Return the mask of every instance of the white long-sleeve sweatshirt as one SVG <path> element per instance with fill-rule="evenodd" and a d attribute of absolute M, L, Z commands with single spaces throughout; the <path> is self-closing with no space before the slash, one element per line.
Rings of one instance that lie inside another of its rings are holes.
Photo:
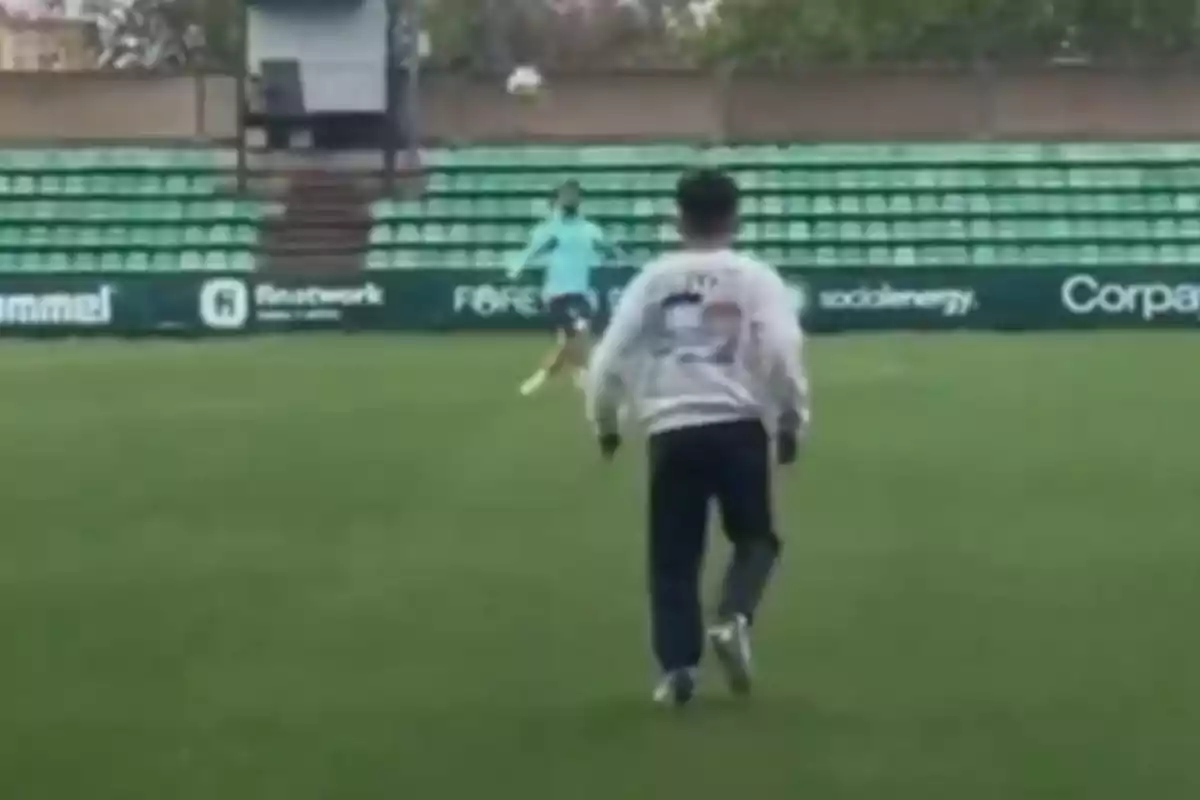
<path fill-rule="evenodd" d="M 648 433 L 739 419 L 762 419 L 769 430 L 805 434 L 810 421 L 809 389 L 802 358 L 803 336 L 788 289 L 776 270 L 755 259 L 729 250 L 677 252 L 648 264 L 624 290 L 605 333 L 592 356 L 586 385 L 588 415 L 601 434 L 619 432 L 619 407 L 629 399 Z"/>

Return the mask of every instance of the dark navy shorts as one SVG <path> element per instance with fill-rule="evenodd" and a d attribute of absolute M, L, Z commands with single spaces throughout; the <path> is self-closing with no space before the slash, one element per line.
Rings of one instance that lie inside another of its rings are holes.
<path fill-rule="evenodd" d="M 589 298 L 584 294 L 573 293 L 553 296 L 548 301 L 548 313 L 551 324 L 554 330 L 567 336 L 571 336 L 590 328 L 593 313 L 593 309 Z"/>

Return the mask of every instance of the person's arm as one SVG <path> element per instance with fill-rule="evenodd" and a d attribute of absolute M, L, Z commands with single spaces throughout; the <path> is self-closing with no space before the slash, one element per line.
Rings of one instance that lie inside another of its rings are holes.
<path fill-rule="evenodd" d="M 608 261 L 612 261 L 629 262 L 630 260 L 627 255 L 620 247 L 610 240 L 601 228 L 598 225 L 592 224 L 592 235 L 595 249 Z"/>
<path fill-rule="evenodd" d="M 778 415 L 776 429 L 784 450 L 791 444 L 793 451 L 795 442 L 805 436 L 811 422 L 811 405 L 809 383 L 805 369 L 803 351 L 803 334 L 786 285 L 776 271 L 768 269 L 763 272 L 761 280 L 761 336 L 768 372 L 768 386 Z M 781 452 L 781 460 L 790 461 L 786 452 Z"/>
<path fill-rule="evenodd" d="M 532 262 L 553 251 L 557 243 L 553 228 L 550 224 L 543 222 L 534 228 L 531 232 L 527 246 L 514 257 L 508 272 L 511 279 L 517 278 Z"/>
<path fill-rule="evenodd" d="M 623 291 L 607 328 L 591 357 L 586 383 L 586 401 L 588 418 L 594 425 L 603 445 L 606 439 L 620 436 L 619 411 L 625 393 L 624 376 L 629 355 L 642 334 L 646 283 L 646 272 L 641 272 Z"/>

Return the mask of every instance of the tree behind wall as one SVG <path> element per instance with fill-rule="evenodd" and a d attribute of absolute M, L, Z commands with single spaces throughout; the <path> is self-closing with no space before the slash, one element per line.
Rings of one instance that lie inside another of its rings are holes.
<path fill-rule="evenodd" d="M 101 66 L 120 68 L 186 68 L 203 67 L 232 70 L 236 65 L 240 20 L 240 0 L 113 0 L 96 16 Z"/>
<path fill-rule="evenodd" d="M 425 0 L 438 59 L 449 65 L 501 67 L 528 61 L 546 65 L 604 66 L 635 64 L 731 63 L 745 66 L 778 67 L 820 63 L 936 63 L 1084 61 L 1146 62 L 1192 55 L 1200 51 L 1200 4 L 1194 0 L 816 0 Z"/>
<path fill-rule="evenodd" d="M 707 24 L 689 32 L 690 53 L 700 60 L 762 66 L 775 66 L 814 63 L 967 63 L 980 60 L 1039 62 L 1055 61 L 1146 62 L 1195 54 L 1200 43 L 1200 4 L 1191 0 L 903 0 L 720 0 Z"/>
<path fill-rule="evenodd" d="M 524 62 L 552 68 L 729 63 L 746 66 L 779 67 L 817 63 L 952 63 L 1067 60 L 1142 61 L 1190 56 L 1200 50 L 1200 3 L 1192 0 L 802 0 L 423 0 L 435 64 L 455 68 L 505 70 Z M 87 0 L 88 4 L 104 8 L 100 28 L 105 64 L 124 66 L 208 66 L 232 69 L 237 61 L 240 0 Z M 64 0 L 39 0 L 44 4 L 61 4 Z"/>
<path fill-rule="evenodd" d="M 505 71 L 517 65 L 530 63 L 553 68 L 602 68 L 678 64 L 681 58 L 671 37 L 665 33 L 661 8 L 673 0 L 466 0 L 425 0 L 425 22 L 430 34 L 434 64 L 445 67 Z"/>

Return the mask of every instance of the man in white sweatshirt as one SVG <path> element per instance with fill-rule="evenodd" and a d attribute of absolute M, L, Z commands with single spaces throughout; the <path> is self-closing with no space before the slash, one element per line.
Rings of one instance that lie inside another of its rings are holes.
<path fill-rule="evenodd" d="M 717 612 L 707 636 L 735 694 L 749 693 L 751 678 L 750 626 L 780 551 L 771 504 L 771 462 L 792 463 L 810 422 L 808 387 L 801 355 L 802 333 L 786 286 L 774 268 L 731 249 L 738 225 L 739 192 L 734 180 L 718 170 L 697 170 L 682 177 L 675 192 L 684 247 L 647 265 L 626 288 L 591 362 L 587 382 L 587 405 L 604 457 L 611 458 L 620 446 L 620 407 L 628 400 L 649 435 L 649 562 L 653 648 L 663 674 L 654 699 L 683 705 L 692 699 L 705 636 L 700 590 L 709 503 L 716 499 L 733 550 Z"/>

